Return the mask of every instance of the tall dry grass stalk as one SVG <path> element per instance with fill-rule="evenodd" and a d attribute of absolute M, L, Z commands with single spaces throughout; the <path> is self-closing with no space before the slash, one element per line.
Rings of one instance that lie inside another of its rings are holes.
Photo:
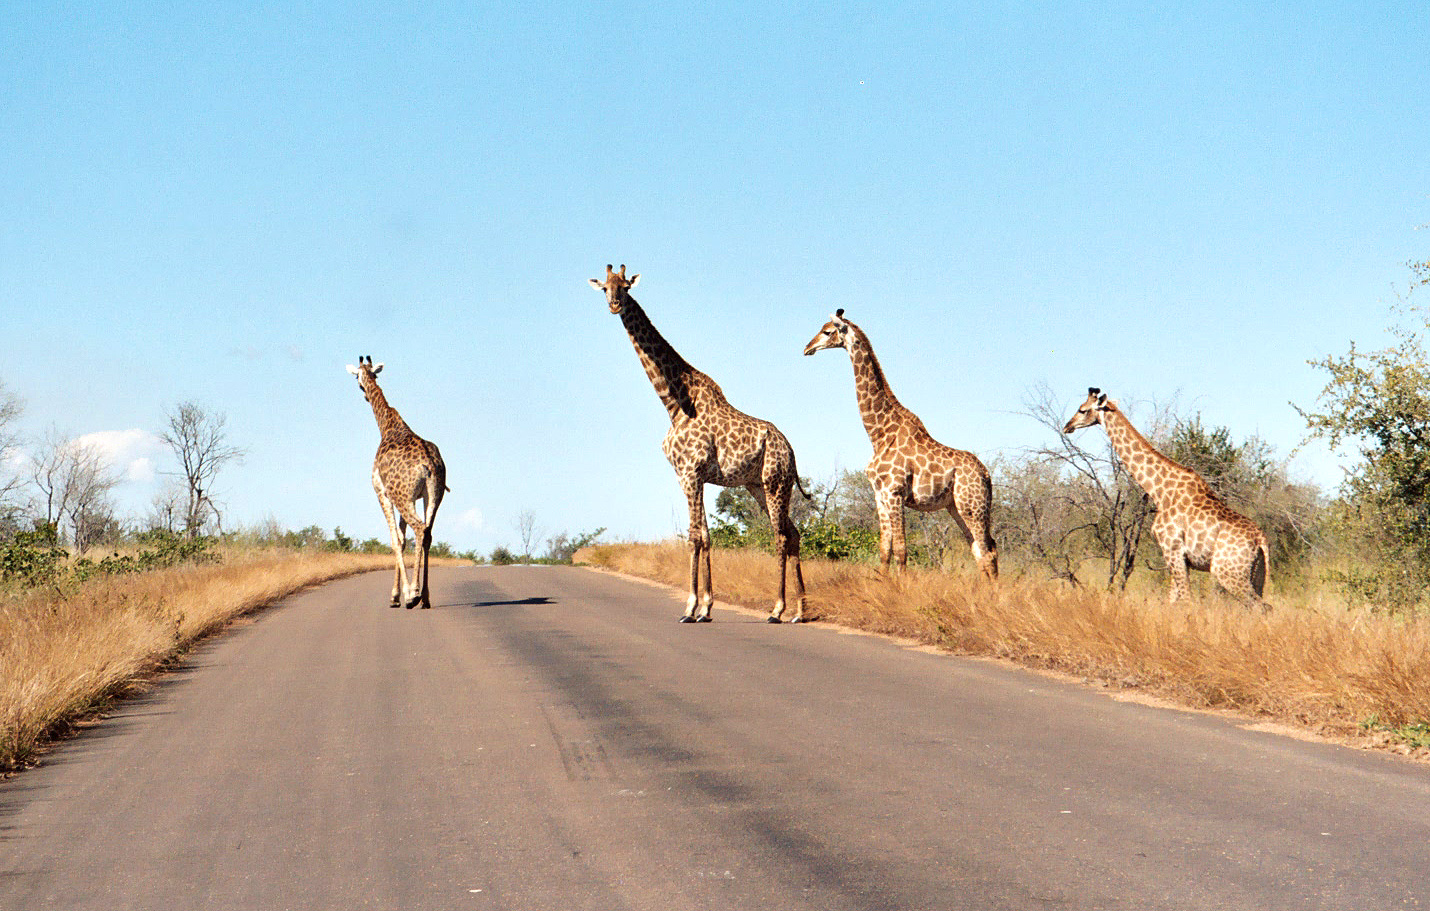
<path fill-rule="evenodd" d="M 82 585 L 36 590 L 0 597 L 0 769 L 14 768 L 31 757 L 45 738 L 97 707 L 204 636 L 236 618 L 318 582 L 371 569 L 391 567 L 392 558 L 346 554 L 298 554 L 272 551 L 229 554 L 218 564 L 179 567 L 140 574 L 95 579 Z"/>
<path fill-rule="evenodd" d="M 1216 597 L 1172 607 L 1160 591 L 1153 596 L 1124 595 L 1016 581 L 987 585 L 970 573 L 914 570 L 890 580 L 873 567 L 810 560 L 803 563 L 811 600 L 807 616 L 865 630 L 899 636 L 959 653 L 1009 659 L 1026 666 L 1066 673 L 1108 686 L 1141 691 L 1191 707 L 1232 710 L 1257 719 L 1292 724 L 1337 738 L 1356 738 L 1367 744 L 1390 744 L 1393 738 L 1361 728 L 1373 717 L 1389 727 L 1430 721 L 1430 623 L 1326 606 L 1321 599 L 1303 597 L 1279 603 L 1266 615 Z M 577 555 L 578 561 L 682 587 L 689 583 L 686 545 L 678 543 L 599 546 Z M 717 598 L 765 610 L 771 602 L 777 572 L 773 559 L 754 551 L 715 551 Z"/>

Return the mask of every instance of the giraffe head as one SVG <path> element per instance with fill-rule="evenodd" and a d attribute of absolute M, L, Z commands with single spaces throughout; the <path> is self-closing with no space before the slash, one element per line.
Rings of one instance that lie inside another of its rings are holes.
<path fill-rule="evenodd" d="M 619 272 L 614 271 L 612 266 L 608 263 L 605 281 L 593 278 L 588 281 L 595 288 L 605 293 L 608 305 L 612 314 L 620 314 L 624 303 L 630 299 L 629 291 L 635 287 L 640 277 L 639 273 L 627 278 L 625 264 L 621 265 Z"/>
<path fill-rule="evenodd" d="M 850 323 L 843 318 L 844 309 L 837 310 L 805 347 L 804 354 L 807 356 L 824 349 L 846 347 L 846 339 L 849 331 Z"/>
<path fill-rule="evenodd" d="M 1103 415 L 1115 408 L 1115 403 L 1109 402 L 1106 395 L 1102 393 L 1100 389 L 1089 386 L 1087 399 L 1063 428 L 1063 433 L 1069 434 L 1078 429 L 1103 422 Z"/>
<path fill-rule="evenodd" d="M 382 371 L 384 364 L 380 363 L 374 365 L 370 356 L 359 356 L 359 366 L 347 365 L 347 371 L 356 377 L 366 399 L 371 402 L 372 390 L 376 389 L 376 375 Z"/>

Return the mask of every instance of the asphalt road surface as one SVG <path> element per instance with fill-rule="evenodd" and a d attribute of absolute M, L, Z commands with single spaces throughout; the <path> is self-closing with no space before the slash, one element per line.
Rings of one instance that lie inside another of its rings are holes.
<path fill-rule="evenodd" d="M 760 615 L 716 607 L 714 624 L 678 625 L 684 601 L 663 589 L 575 568 L 434 568 L 432 611 L 388 609 L 390 574 L 370 573 L 297 596 L 197 651 L 187 667 L 0 788 L 0 910 L 163 909 L 505 909 L 511 911 L 875 909 L 1399 909 L 1430 905 L 1430 768 L 1387 757 L 1246 730 L 1219 718 L 1119 702 L 1101 693 L 987 662 L 940 656 L 818 626 L 766 625 Z"/>

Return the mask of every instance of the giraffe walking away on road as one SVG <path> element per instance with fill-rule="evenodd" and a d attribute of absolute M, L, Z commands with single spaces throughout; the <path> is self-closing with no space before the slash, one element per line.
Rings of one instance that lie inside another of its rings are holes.
<path fill-rule="evenodd" d="M 998 550 L 991 533 L 992 484 L 988 470 L 974 454 L 938 443 L 929 433 L 920 419 L 895 398 L 865 332 L 844 317 L 840 308 L 805 347 L 805 356 L 833 347 L 847 350 L 854 370 L 858 406 L 874 451 L 866 471 L 875 493 L 880 529 L 880 561 L 887 571 L 892 560 L 899 571 L 907 562 L 904 507 L 930 513 L 946 508 L 962 532 L 983 575 L 990 581 L 998 577 Z"/>
<path fill-rule="evenodd" d="M 372 408 L 381 436 L 372 471 L 372 483 L 389 528 L 396 564 L 391 606 L 431 608 L 428 581 L 428 553 L 431 545 L 433 524 L 447 486 L 445 465 L 436 445 L 416 435 L 386 399 L 376 380 L 385 364 L 373 364 L 370 356 L 359 360 L 359 366 L 347 365 L 347 371 L 356 377 L 364 396 Z M 412 575 L 409 581 L 404 557 L 407 526 L 413 529 L 416 551 Z M 423 508 L 419 511 L 416 503 L 423 500 Z"/>
<path fill-rule="evenodd" d="M 768 622 L 779 623 L 786 607 L 787 566 L 793 567 L 795 611 L 789 622 L 800 622 L 805 604 L 805 589 L 800 560 L 800 534 L 790 517 L 791 492 L 799 484 L 794 454 L 786 438 L 772 423 L 742 413 L 729 404 L 720 388 L 711 378 L 688 364 L 653 326 L 644 311 L 630 295 L 641 275 L 627 277 L 624 263 L 618 273 L 608 264 L 605 280 L 589 279 L 592 286 L 604 293 L 611 313 L 620 316 L 650 381 L 667 410 L 672 425 L 664 438 L 663 451 L 676 473 L 689 505 L 690 591 L 682 622 L 709 622 L 714 599 L 711 572 L 711 541 L 703 498 L 706 483 L 747 489 L 767 514 L 775 531 L 780 583 Z"/>
<path fill-rule="evenodd" d="M 1189 598 L 1188 569 L 1207 571 L 1230 594 L 1248 604 L 1267 608 L 1262 598 L 1268 575 L 1268 548 L 1266 536 L 1253 521 L 1229 508 L 1200 475 L 1159 452 L 1131 423 L 1118 406 L 1096 387 L 1088 389 L 1088 397 L 1062 429 L 1065 434 L 1093 424 L 1102 424 L 1120 461 L 1157 507 L 1151 528 L 1171 573 L 1170 601 L 1175 602 Z"/>

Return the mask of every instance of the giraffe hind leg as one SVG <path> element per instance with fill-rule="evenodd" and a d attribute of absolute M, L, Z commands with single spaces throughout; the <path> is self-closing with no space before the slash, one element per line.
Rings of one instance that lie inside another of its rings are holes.
<path fill-rule="evenodd" d="M 1266 607 L 1262 599 L 1260 581 L 1264 584 L 1265 568 L 1259 548 L 1235 548 L 1218 548 L 1213 554 L 1210 569 L 1212 576 L 1225 591 L 1245 604 Z M 1260 579 L 1256 578 L 1260 563 Z"/>
<path fill-rule="evenodd" d="M 401 606 L 401 598 L 406 589 L 405 556 L 406 522 L 397 514 L 392 502 L 383 489 L 378 488 L 378 496 L 379 502 L 389 527 L 390 537 L 395 559 L 394 578 L 390 607 L 397 607 Z"/>
<path fill-rule="evenodd" d="M 426 555 L 431 537 L 430 526 L 424 521 L 425 511 L 419 515 L 416 505 L 417 497 L 409 500 L 395 504 L 400 518 L 399 521 L 412 528 L 414 540 L 414 559 L 411 575 L 405 575 L 405 558 L 401 559 L 404 570 L 402 605 L 409 609 L 416 607 L 422 600 L 425 585 Z M 404 553 L 405 551 L 405 531 L 404 533 Z"/>

